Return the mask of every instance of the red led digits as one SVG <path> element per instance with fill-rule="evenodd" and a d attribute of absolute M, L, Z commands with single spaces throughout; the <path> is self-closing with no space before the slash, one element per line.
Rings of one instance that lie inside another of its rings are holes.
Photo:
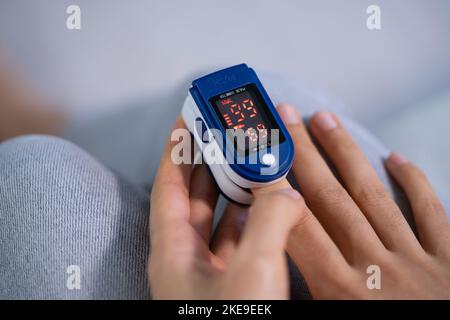
<path fill-rule="evenodd" d="M 242 92 L 221 100 L 217 104 L 221 106 L 221 112 L 227 126 L 227 127 L 235 130 L 242 129 L 246 132 L 250 142 L 256 142 L 260 139 L 267 139 L 267 129 L 263 119 L 259 113 L 256 105 L 248 92 Z"/>
<path fill-rule="evenodd" d="M 246 134 L 248 137 L 250 142 L 257 142 L 258 139 L 258 135 L 255 129 L 251 127 L 246 130 Z"/>
<path fill-rule="evenodd" d="M 233 123 L 232 122 L 230 116 L 226 113 L 224 116 L 224 118 L 228 126 L 231 127 Z"/>
<path fill-rule="evenodd" d="M 245 99 L 241 104 L 237 103 L 233 103 L 232 99 L 228 98 L 229 99 L 222 100 L 221 103 L 223 106 L 227 106 L 229 113 L 224 113 L 223 116 L 228 126 L 231 127 L 233 126 L 233 122 L 229 114 L 236 116 L 235 118 L 238 123 L 244 121 L 246 117 L 244 113 L 245 111 L 250 119 L 257 115 L 257 112 L 253 102 L 251 99 Z M 241 124 L 238 128 L 242 128 Z M 236 130 L 235 126 L 232 128 Z"/>
<path fill-rule="evenodd" d="M 257 128 L 260 135 L 260 139 L 265 139 L 267 136 L 267 131 L 266 126 L 262 123 L 261 122 L 257 124 L 256 127 Z"/>
<path fill-rule="evenodd" d="M 239 116 L 237 120 L 237 122 L 243 122 L 245 118 L 244 113 L 243 115 L 242 109 L 240 105 L 236 103 L 233 103 L 229 108 L 230 112 L 235 115 Z"/>
<path fill-rule="evenodd" d="M 249 117 L 252 118 L 256 116 L 257 112 L 253 102 L 251 99 L 245 99 L 242 103 L 244 109 L 251 112 Z"/>

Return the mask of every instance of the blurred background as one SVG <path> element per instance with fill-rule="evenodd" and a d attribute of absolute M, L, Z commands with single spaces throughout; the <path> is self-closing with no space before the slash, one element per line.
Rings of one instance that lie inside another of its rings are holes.
<path fill-rule="evenodd" d="M 67 112 L 81 114 L 110 111 L 126 105 L 119 102 L 168 92 L 200 70 L 246 62 L 254 68 L 300 79 L 328 95 L 336 97 L 345 105 L 348 113 L 356 120 L 368 128 L 388 147 L 402 152 L 422 166 L 440 190 L 450 194 L 450 136 L 447 132 L 450 126 L 450 0 L 401 0 L 391 1 L 341 0 L 277 1 L 258 0 L 236 1 L 190 0 L 132 0 L 58 0 L 0 0 L 0 50 L 14 68 L 20 71 L 33 86 L 59 100 Z M 81 7 L 81 30 L 67 30 L 66 25 L 66 9 L 71 3 Z M 381 7 L 381 30 L 371 31 L 366 28 L 367 8 L 371 3 Z"/>

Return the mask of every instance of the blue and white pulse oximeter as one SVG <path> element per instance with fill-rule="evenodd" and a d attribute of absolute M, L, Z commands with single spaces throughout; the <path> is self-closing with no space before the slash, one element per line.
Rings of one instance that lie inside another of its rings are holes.
<path fill-rule="evenodd" d="M 293 142 L 268 95 L 254 71 L 245 64 L 240 64 L 207 75 L 193 81 L 182 110 L 182 116 L 187 127 L 194 138 L 220 190 L 227 198 L 241 204 L 250 205 L 253 199 L 251 189 L 267 186 L 285 178 L 292 165 L 294 154 Z M 236 142 L 236 131 L 242 131 L 244 135 L 244 144 Z M 211 161 L 211 149 L 214 156 L 216 161 Z"/>

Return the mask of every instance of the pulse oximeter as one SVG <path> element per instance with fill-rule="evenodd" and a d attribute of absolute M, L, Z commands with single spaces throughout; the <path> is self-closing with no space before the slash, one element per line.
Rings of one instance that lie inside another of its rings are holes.
<path fill-rule="evenodd" d="M 204 76 L 193 81 L 182 109 L 182 116 L 187 128 L 193 136 L 197 146 L 209 168 L 219 188 L 224 196 L 237 203 L 248 205 L 252 203 L 253 197 L 251 189 L 258 188 L 272 184 L 285 178 L 292 165 L 294 154 L 294 149 L 292 140 L 268 95 L 254 71 L 245 64 L 240 64 Z M 237 143 L 238 131 L 243 133 L 243 143 Z"/>

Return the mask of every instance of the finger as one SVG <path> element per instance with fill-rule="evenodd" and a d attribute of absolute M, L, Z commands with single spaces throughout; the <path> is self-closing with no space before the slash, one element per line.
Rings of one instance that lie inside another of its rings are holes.
<path fill-rule="evenodd" d="M 450 233 L 450 229 L 444 208 L 433 189 L 427 178 L 422 171 L 398 153 L 392 153 L 386 161 L 386 165 L 390 173 L 403 189 L 410 201 L 416 225 L 423 248 L 428 252 L 437 254 L 443 243 L 447 246 Z"/>
<path fill-rule="evenodd" d="M 289 232 L 298 222 L 304 214 L 305 205 L 303 199 L 299 193 L 292 189 L 284 189 L 275 192 L 267 193 L 262 196 L 256 197 L 253 204 L 249 210 L 249 215 L 247 221 L 238 250 L 245 252 L 249 254 L 266 256 L 277 255 L 284 250 Z"/>
<path fill-rule="evenodd" d="M 308 207 L 305 207 L 305 214 L 301 217 L 299 222 L 293 227 L 288 237 L 287 250 L 289 255 L 300 270 L 304 278 L 307 283 L 311 293 L 314 297 L 316 293 L 336 287 L 338 289 L 347 284 L 353 282 L 352 277 L 356 276 L 355 271 L 350 267 L 339 249 L 313 214 Z M 291 187 L 288 181 L 284 180 L 265 188 L 260 188 L 252 190 L 256 197 L 278 190 Z M 324 281 L 316 281 L 321 278 Z M 322 262 L 327 261 L 327 263 Z"/>
<path fill-rule="evenodd" d="M 267 260 L 271 266 L 280 270 L 286 263 L 283 251 L 287 248 L 289 254 L 297 265 L 304 276 L 313 294 L 320 291 L 326 282 L 330 287 L 344 279 L 348 279 L 348 275 L 352 274 L 351 269 L 338 249 L 312 214 L 305 206 L 304 202 L 298 198 L 298 193 L 291 189 L 288 195 L 284 194 L 288 189 L 269 193 L 256 198 L 254 204 L 250 209 L 247 225 L 242 236 L 241 243 L 235 256 L 240 257 L 244 256 L 252 258 L 247 262 L 249 270 L 261 270 L 259 263 Z M 317 281 L 317 279 L 328 280 L 333 281 Z M 253 260 L 256 265 L 252 266 Z"/>
<path fill-rule="evenodd" d="M 216 230 L 211 247 L 213 252 L 218 256 L 226 263 L 234 253 L 237 247 L 248 214 L 249 208 L 238 205 L 230 202 L 227 206 L 223 216 Z M 292 187 L 286 179 L 282 179 L 276 183 L 263 187 L 252 189 L 252 192 L 256 197 L 263 196 L 268 193 L 284 189 L 291 189 Z"/>
<path fill-rule="evenodd" d="M 165 234 L 169 230 L 175 230 L 180 224 L 189 222 L 189 210 L 190 206 L 189 197 L 189 188 L 191 173 L 191 164 L 175 164 L 172 158 L 172 153 L 173 147 L 181 142 L 186 143 L 191 143 L 189 132 L 185 128 L 183 121 L 178 117 L 173 132 L 183 133 L 182 138 L 178 141 L 172 141 L 170 136 L 165 147 L 158 171 L 155 178 L 151 194 L 150 224 L 152 243 L 152 247 L 157 234 Z"/>
<path fill-rule="evenodd" d="M 326 286 L 328 291 L 333 284 L 338 286 L 348 280 L 348 276 L 353 273 L 342 254 L 316 218 L 314 216 L 308 207 L 305 207 L 305 214 L 299 222 L 294 227 L 291 231 L 288 239 L 287 252 L 300 270 L 308 285 L 313 297 L 316 292 L 323 292 L 324 286 Z M 279 182 L 268 187 L 251 190 L 257 196 L 262 196 L 267 193 L 278 190 L 291 187 L 288 180 L 284 179 Z M 321 279 L 324 281 L 316 281 L 316 279 Z M 322 262 L 327 260 L 327 264 Z"/>
<path fill-rule="evenodd" d="M 193 227 L 205 241 L 207 243 L 209 243 L 211 232 L 214 211 L 217 201 L 219 193 L 205 164 L 195 165 L 192 175 L 190 191 L 190 222 Z"/>
<path fill-rule="evenodd" d="M 288 298 L 288 268 L 285 253 L 285 249 L 289 233 L 304 211 L 304 202 L 299 193 L 292 189 L 284 189 L 284 190 L 267 193 L 262 196 L 256 196 L 252 205 L 249 210 L 248 218 L 238 247 L 228 263 L 227 274 L 240 274 L 240 280 L 234 286 L 241 297 L 249 296 L 249 288 L 260 288 L 252 294 L 256 299 L 281 297 Z"/>
<path fill-rule="evenodd" d="M 261 196 L 268 193 L 275 191 L 286 189 L 292 189 L 292 187 L 287 179 L 282 179 L 282 180 L 264 187 L 254 188 L 250 191 L 256 196 Z"/>
<path fill-rule="evenodd" d="M 238 205 L 234 203 L 229 203 L 226 208 L 222 217 L 215 231 L 211 244 L 211 251 L 217 256 L 226 264 L 234 254 L 237 247 L 249 212 L 249 208 Z"/>
<path fill-rule="evenodd" d="M 377 253 L 384 249 L 384 247 L 376 234 L 358 207 L 338 181 L 314 145 L 298 113 L 291 105 L 281 104 L 278 109 L 285 123 L 294 142 L 295 153 L 293 171 L 308 206 L 335 243 L 350 264 L 365 264 L 368 257 L 367 252 Z"/>
<path fill-rule="evenodd" d="M 353 281 L 348 278 L 352 276 L 354 272 L 339 249 L 316 218 L 310 210 L 306 206 L 304 218 L 292 229 L 288 239 L 287 252 L 301 272 L 308 286 L 313 297 L 319 292 L 325 292 L 333 286 L 341 287 Z"/>
<path fill-rule="evenodd" d="M 320 112 L 313 115 L 310 123 L 312 132 L 331 160 L 336 167 L 340 176 L 342 179 L 348 192 L 364 214 L 384 244 L 386 248 L 395 251 L 408 249 L 415 250 L 418 248 L 418 242 L 407 222 L 400 210 L 385 188 L 374 169 L 361 150 L 353 140 L 351 136 L 342 125 L 337 117 L 328 112 Z"/>

